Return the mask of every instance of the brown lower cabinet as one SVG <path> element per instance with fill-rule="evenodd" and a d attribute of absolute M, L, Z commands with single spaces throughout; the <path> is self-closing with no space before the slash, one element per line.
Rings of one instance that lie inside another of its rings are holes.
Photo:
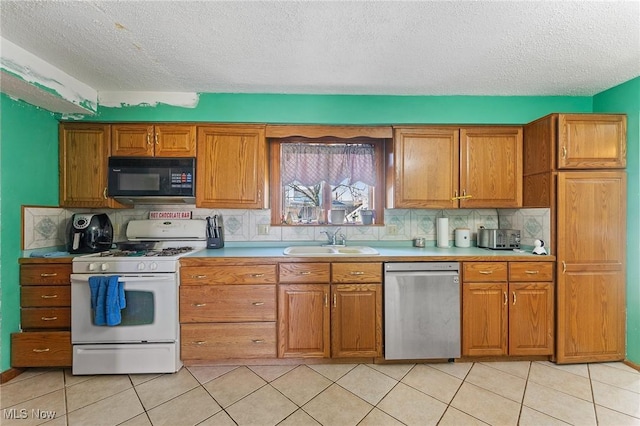
<path fill-rule="evenodd" d="M 276 354 L 276 265 L 258 265 L 243 267 L 235 266 L 185 267 L 181 268 L 180 306 L 181 340 L 181 360 L 205 360 L 243 358 L 274 358 Z"/>
<path fill-rule="evenodd" d="M 72 362 L 71 328 L 71 298 L 70 285 L 71 261 L 61 262 L 53 262 L 49 259 L 43 259 L 41 263 L 31 261 L 27 264 L 20 264 L 20 273 L 21 327 L 23 331 L 19 333 L 11 333 L 11 367 L 62 367 L 71 366 Z"/>
<path fill-rule="evenodd" d="M 278 357 L 322 357 L 326 358 L 367 357 L 382 356 L 382 266 L 381 262 L 369 263 L 333 263 L 281 264 L 280 270 L 278 327 L 279 331 Z M 297 284 L 287 284 L 295 280 Z"/>
<path fill-rule="evenodd" d="M 554 334 L 554 307 L 553 262 L 464 262 L 463 267 L 463 308 L 462 355 L 467 356 L 540 355 L 552 355 Z"/>

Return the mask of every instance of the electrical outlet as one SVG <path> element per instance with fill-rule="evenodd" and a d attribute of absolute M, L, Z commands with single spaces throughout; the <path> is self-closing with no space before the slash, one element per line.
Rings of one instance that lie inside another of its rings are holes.
<path fill-rule="evenodd" d="M 398 233 L 398 229 L 397 225 L 393 224 L 391 224 L 386 226 L 388 235 L 397 235 Z"/>
<path fill-rule="evenodd" d="M 258 235 L 269 235 L 269 225 L 267 224 L 258 224 Z"/>

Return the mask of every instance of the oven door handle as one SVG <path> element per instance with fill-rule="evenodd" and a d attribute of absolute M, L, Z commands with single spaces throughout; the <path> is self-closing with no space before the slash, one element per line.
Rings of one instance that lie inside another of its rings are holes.
<path fill-rule="evenodd" d="M 175 274 L 169 273 L 168 274 L 150 275 L 119 275 L 118 282 L 149 282 L 168 281 L 175 280 Z M 71 274 L 71 281 L 82 282 L 88 282 L 90 277 L 95 276 L 104 276 L 102 275 L 89 275 L 81 274 L 83 275 Z"/>

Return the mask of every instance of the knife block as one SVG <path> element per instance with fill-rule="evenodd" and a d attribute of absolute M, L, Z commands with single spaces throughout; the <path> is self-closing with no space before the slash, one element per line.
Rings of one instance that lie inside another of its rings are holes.
<path fill-rule="evenodd" d="M 206 248 L 209 249 L 216 249 L 223 248 L 224 246 L 224 242 L 223 231 L 222 227 L 215 227 L 217 228 L 213 228 L 215 232 L 214 231 L 214 235 L 217 235 L 217 237 L 208 237 L 207 239 L 207 243 Z"/>

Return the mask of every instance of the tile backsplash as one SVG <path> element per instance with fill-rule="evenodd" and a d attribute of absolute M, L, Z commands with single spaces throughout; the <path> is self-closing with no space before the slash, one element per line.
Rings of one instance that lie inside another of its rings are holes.
<path fill-rule="evenodd" d="M 66 209 L 54 207 L 23 207 L 23 250 L 29 250 L 53 247 L 63 247 L 66 243 L 67 224 L 73 213 L 108 213 L 114 227 L 114 241 L 126 241 L 126 226 L 131 219 L 148 219 L 150 211 L 191 211 L 193 219 L 200 219 L 217 214 L 222 216 L 226 242 L 270 242 L 325 241 L 326 237 L 321 231 L 336 227 L 328 226 L 270 226 L 270 210 L 208 209 L 201 209 L 189 206 L 164 205 L 166 206 L 142 206 L 138 208 L 123 210 L 97 209 Z M 550 234 L 550 211 L 545 208 L 532 209 L 453 209 L 449 210 L 393 209 L 385 210 L 385 226 L 359 226 L 343 225 L 342 230 L 350 243 L 371 241 L 394 242 L 408 241 L 417 237 L 423 237 L 428 241 L 436 241 L 436 222 L 438 217 L 449 217 L 449 240 L 453 240 L 455 228 L 470 228 L 475 243 L 478 227 L 493 228 L 513 228 L 522 230 L 522 246 L 533 246 L 536 239 L 549 240 Z"/>

